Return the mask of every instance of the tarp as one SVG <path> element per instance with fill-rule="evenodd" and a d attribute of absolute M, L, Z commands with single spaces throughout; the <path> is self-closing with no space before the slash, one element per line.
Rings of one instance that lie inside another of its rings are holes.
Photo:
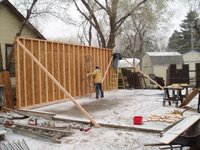
<path fill-rule="evenodd" d="M 118 64 L 118 68 L 128 68 L 138 65 L 140 62 L 140 60 L 136 58 L 135 59 L 131 58 L 127 58 L 124 60 L 125 59 L 119 60 Z M 134 59 L 134 63 L 133 65 L 133 61 Z"/>

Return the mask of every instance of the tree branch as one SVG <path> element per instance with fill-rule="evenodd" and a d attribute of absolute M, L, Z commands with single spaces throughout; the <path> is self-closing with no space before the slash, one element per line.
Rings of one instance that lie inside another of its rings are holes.
<path fill-rule="evenodd" d="M 28 21 L 31 15 L 33 8 L 38 0 L 33 0 L 33 1 L 30 8 L 27 10 L 27 14 L 25 19 L 22 24 L 22 25 L 19 31 L 16 35 L 16 36 L 20 36 L 22 32 L 24 27 Z"/>
<path fill-rule="evenodd" d="M 110 14 L 110 9 L 107 8 L 109 8 L 107 2 L 106 5 L 108 7 L 104 7 L 100 2 L 99 4 L 99 0 L 94 0 L 100 7 L 101 8 L 107 12 L 107 14 Z"/>
<path fill-rule="evenodd" d="M 132 14 L 133 14 L 134 11 L 144 3 L 148 0 L 144 0 L 142 1 L 135 6 L 137 7 L 135 7 L 129 12 L 124 16 L 117 21 L 116 24 L 117 25 L 116 30 L 118 30 L 127 18 Z"/>
<path fill-rule="evenodd" d="M 96 30 L 98 33 L 100 37 L 102 42 L 102 46 L 105 47 L 106 45 L 105 39 L 102 31 L 96 17 L 94 13 L 88 4 L 85 0 L 81 0 L 81 1 L 88 11 L 90 15 L 90 17 L 86 16 L 86 14 L 82 11 L 80 9 L 77 3 L 76 4 L 76 0 L 73 0 L 75 4 L 75 5 L 80 13 L 87 19 Z"/>

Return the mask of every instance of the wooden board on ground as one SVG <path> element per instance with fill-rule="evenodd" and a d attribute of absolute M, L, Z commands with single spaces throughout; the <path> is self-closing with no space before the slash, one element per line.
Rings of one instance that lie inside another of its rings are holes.
<path fill-rule="evenodd" d="M 199 93 L 199 89 L 193 89 L 191 93 L 186 97 L 179 107 L 182 107 L 186 105 L 190 102 L 191 102 L 194 97 Z"/>
<path fill-rule="evenodd" d="M 180 135 L 186 130 L 190 127 L 196 122 L 200 119 L 200 115 L 192 115 L 194 116 L 189 116 L 184 119 L 178 123 L 170 129 L 164 133 L 162 138 L 160 138 L 159 142 L 163 143 L 168 144 Z"/>
<path fill-rule="evenodd" d="M 18 109 L 17 111 L 22 114 L 26 115 L 27 116 L 42 117 L 48 119 L 53 119 L 53 116 L 57 115 L 54 113 L 47 112 L 41 111 L 27 110 Z"/>

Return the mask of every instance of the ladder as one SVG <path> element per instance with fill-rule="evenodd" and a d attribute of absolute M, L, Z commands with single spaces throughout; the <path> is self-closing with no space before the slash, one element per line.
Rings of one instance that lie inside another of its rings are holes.
<path fill-rule="evenodd" d="M 111 74 L 110 89 L 125 89 L 125 84 L 123 76 L 121 69 L 118 68 L 117 70 L 113 70 Z"/>
<path fill-rule="evenodd" d="M 117 69 L 118 79 L 118 88 L 123 89 L 125 89 L 125 84 L 123 75 L 121 69 Z"/>
<path fill-rule="evenodd" d="M 117 89 L 118 89 L 118 74 L 116 70 L 112 70 L 110 81 L 110 90 Z"/>

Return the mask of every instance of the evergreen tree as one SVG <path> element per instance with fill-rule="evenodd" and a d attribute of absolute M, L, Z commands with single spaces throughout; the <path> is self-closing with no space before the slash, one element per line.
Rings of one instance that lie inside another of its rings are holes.
<path fill-rule="evenodd" d="M 198 15 L 196 11 L 194 11 L 190 10 L 186 16 L 186 20 L 185 18 L 180 25 L 180 32 L 179 32 L 175 30 L 171 37 L 169 39 L 168 47 L 168 51 L 177 51 L 181 53 L 184 53 L 192 50 L 193 49 L 198 49 L 200 48 L 197 41 L 199 41 L 199 37 L 195 35 L 197 35 L 194 30 L 194 24 L 198 17 Z M 193 47 L 192 45 L 193 43 Z"/>
<path fill-rule="evenodd" d="M 176 30 L 175 30 L 171 37 L 169 38 L 168 51 L 177 51 L 181 48 L 180 47 L 181 43 L 180 45 L 182 38 L 181 33 Z"/>

